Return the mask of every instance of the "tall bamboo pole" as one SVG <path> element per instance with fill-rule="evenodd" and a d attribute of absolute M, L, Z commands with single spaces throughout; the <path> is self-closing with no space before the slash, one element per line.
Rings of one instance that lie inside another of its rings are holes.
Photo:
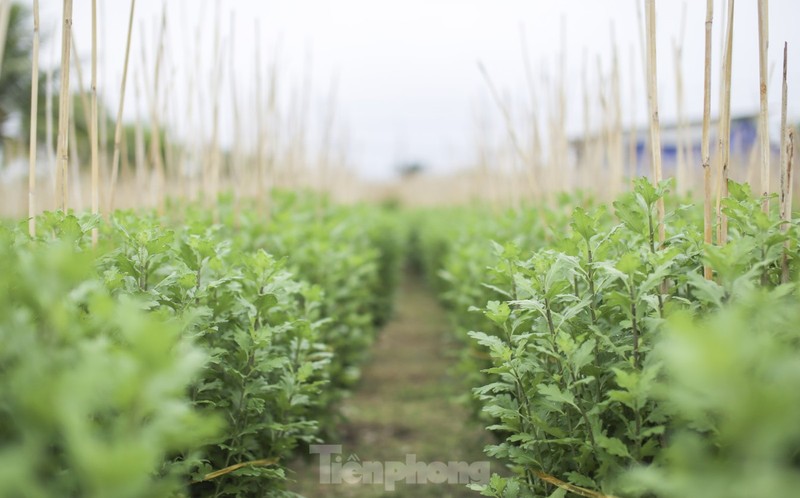
<path fill-rule="evenodd" d="M 770 146 L 768 116 L 768 45 L 769 37 L 768 0 L 758 0 L 758 20 L 759 54 L 760 100 L 759 128 L 761 171 L 761 193 L 764 197 L 762 204 L 762 209 L 766 214 L 769 210 L 769 199 L 765 196 L 769 195 L 770 171 Z"/>
<path fill-rule="evenodd" d="M 729 162 L 730 148 L 730 117 L 731 95 L 732 51 L 733 25 L 735 0 L 728 0 L 727 15 L 725 30 L 725 49 L 723 53 L 723 60 L 720 97 L 719 136 L 719 166 L 716 207 L 718 222 L 717 231 L 717 241 L 719 245 L 725 245 L 727 241 L 728 224 L 727 217 L 722 210 L 722 199 L 727 197 L 728 193 Z"/>
<path fill-rule="evenodd" d="M 713 244 L 712 193 L 712 183 L 710 157 L 710 139 L 711 87 L 712 30 L 713 20 L 713 0 L 707 0 L 705 28 L 704 88 L 704 96 L 701 150 L 704 181 L 704 242 L 708 245 Z M 708 265 L 704 265 L 704 277 L 710 280 L 713 276 L 712 268 Z"/>
<path fill-rule="evenodd" d="M 787 129 L 788 84 L 787 79 L 788 55 L 788 44 L 784 43 L 783 60 L 781 112 L 781 139 L 780 144 L 781 182 L 780 213 L 781 219 L 787 222 L 781 227 L 784 231 L 788 230 L 788 226 L 791 221 L 793 188 L 792 162 L 794 149 L 792 129 Z M 782 283 L 788 283 L 790 279 L 788 263 L 788 253 L 784 251 L 782 266 Z"/>
<path fill-rule="evenodd" d="M 793 160 L 795 148 L 794 143 L 794 129 L 790 127 L 786 132 L 785 155 L 785 162 L 783 166 L 784 172 L 786 192 L 783 196 L 784 203 L 781 207 L 784 212 L 783 218 L 787 223 L 784 224 L 784 229 L 788 229 L 788 226 L 791 221 L 793 188 Z M 786 241 L 782 264 L 782 282 L 787 284 L 790 280 L 788 260 L 788 251 L 790 242 Z"/>
<path fill-rule="evenodd" d="M 131 0 L 126 47 L 123 69 L 120 93 L 120 97 L 116 119 L 115 127 L 114 148 L 112 163 L 112 170 L 110 184 L 110 190 L 108 204 L 108 212 L 111 213 L 114 208 L 114 197 L 119 168 L 120 156 L 120 144 L 122 137 L 122 119 L 124 108 L 125 96 L 131 41 L 136 0 Z"/>
<path fill-rule="evenodd" d="M 99 215 L 99 169 L 98 116 L 97 87 L 97 0 L 92 0 L 92 57 L 91 80 L 91 121 L 89 124 L 90 129 L 91 151 L 91 197 L 92 215 Z M 96 247 L 98 240 L 98 230 L 96 227 L 92 229 L 92 246 Z"/>
<path fill-rule="evenodd" d="M 655 0 L 646 0 L 647 53 L 648 93 L 648 100 L 650 117 L 651 154 L 652 160 L 653 184 L 658 185 L 662 179 L 662 165 L 660 131 L 658 111 L 657 68 L 656 23 Z M 665 229 L 664 224 L 665 210 L 663 198 L 657 201 L 658 232 L 659 242 L 663 245 L 665 238 Z"/>
<path fill-rule="evenodd" d="M 68 198 L 69 136 L 70 95 L 69 88 L 72 16 L 72 10 L 73 4 L 72 0 L 64 0 L 62 16 L 62 37 L 61 68 L 59 102 L 59 112 L 57 158 L 58 162 L 57 183 L 56 208 L 66 212 L 68 202 Z"/>
<path fill-rule="evenodd" d="M 38 97 L 39 75 L 39 5 L 38 0 L 33 0 L 33 41 L 32 64 L 31 97 L 31 117 L 29 147 L 29 183 L 28 200 L 29 234 L 31 237 L 35 237 L 36 231 L 36 201 L 35 197 L 36 183 L 36 164 L 38 120 Z"/>

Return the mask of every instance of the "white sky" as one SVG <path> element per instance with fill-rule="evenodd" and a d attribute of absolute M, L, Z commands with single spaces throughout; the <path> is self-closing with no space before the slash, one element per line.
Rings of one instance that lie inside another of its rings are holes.
<path fill-rule="evenodd" d="M 527 93 L 520 47 L 520 32 L 523 25 L 540 93 L 544 95 L 546 75 L 556 76 L 560 52 L 562 24 L 566 29 L 569 129 L 575 133 L 582 128 L 581 77 L 586 55 L 590 85 L 597 80 L 597 57 L 608 72 L 611 56 L 611 23 L 615 26 L 622 67 L 624 115 L 629 117 L 631 105 L 643 124 L 646 106 L 635 0 L 221 0 L 222 37 L 227 40 L 234 25 L 237 58 L 225 64 L 226 86 L 233 75 L 240 83 L 242 99 L 251 99 L 255 51 L 254 20 L 260 21 L 262 54 L 265 68 L 277 50 L 284 76 L 283 101 L 289 101 L 290 86 L 299 87 L 310 54 L 313 90 L 311 118 L 320 121 L 327 111 L 326 98 L 334 73 L 338 82 L 337 120 L 350 145 L 350 159 L 366 177 L 383 178 L 390 176 L 398 162 L 419 159 L 438 172 L 469 164 L 475 155 L 476 109 L 487 109 L 499 134 L 503 124 L 489 97 L 476 63 L 481 59 L 498 87 L 514 102 L 527 105 Z M 668 122 L 675 119 L 675 88 L 671 40 L 680 34 L 682 5 L 686 4 L 687 19 L 684 61 L 687 113 L 692 120 L 700 117 L 702 109 L 703 51 L 705 0 L 659 0 L 657 4 L 661 121 Z M 169 58 L 178 74 L 188 74 L 194 62 L 196 26 L 203 25 L 202 87 L 210 88 L 216 2 L 212 0 L 167 0 Z M 800 95 L 792 86 L 800 77 L 800 29 L 800 1 L 774 0 L 770 1 L 770 59 L 776 63 L 770 88 L 771 118 L 777 121 L 780 96 L 780 63 L 783 41 L 790 42 L 790 116 L 796 121 L 800 115 Z M 752 112 L 758 109 L 757 29 L 756 0 L 739 0 L 736 11 L 732 97 L 734 113 Z M 100 0 L 102 13 L 101 90 L 115 110 L 124 51 L 129 0 Z M 139 76 L 143 39 L 152 50 L 163 0 L 138 0 L 132 57 L 132 77 Z M 75 0 L 74 29 L 88 79 L 91 21 L 89 0 Z M 42 2 L 42 26 L 57 41 L 61 1 Z M 719 66 L 720 31 L 722 24 L 722 3 L 715 4 L 714 65 Z M 223 97 L 223 136 L 230 141 L 230 97 Z M 52 42 L 43 49 L 43 64 L 56 59 L 57 49 Z M 126 116 L 136 116 L 133 84 L 128 92 Z M 184 90 L 170 94 L 170 101 L 186 101 Z M 716 109 L 718 77 L 715 73 L 713 102 Z M 635 76 L 635 92 L 631 90 L 631 78 Z"/>

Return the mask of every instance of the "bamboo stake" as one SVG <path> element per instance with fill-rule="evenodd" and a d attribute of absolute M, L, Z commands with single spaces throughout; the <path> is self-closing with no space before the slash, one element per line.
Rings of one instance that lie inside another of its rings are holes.
<path fill-rule="evenodd" d="M 728 0 L 725 42 L 725 49 L 723 53 L 723 65 L 720 98 L 721 98 L 719 124 L 719 159 L 716 210 L 718 221 L 717 243 L 724 246 L 727 242 L 728 223 L 727 217 L 722 211 L 722 199 L 727 197 L 728 191 L 730 144 L 730 116 L 731 92 L 732 46 L 734 10 L 735 4 L 734 0 Z"/>
<path fill-rule="evenodd" d="M 122 119 L 124 108 L 125 96 L 131 41 L 136 0 L 131 0 L 126 46 L 120 92 L 120 97 L 115 125 L 114 148 L 112 163 L 112 170 L 110 184 L 110 190 L 108 204 L 108 214 L 112 213 L 114 208 L 114 198 L 119 168 L 122 133 Z"/>
<path fill-rule="evenodd" d="M 783 65 L 782 80 L 781 103 L 780 143 L 780 164 L 782 169 L 781 182 L 781 188 L 782 196 L 787 187 L 784 185 L 785 179 L 785 169 L 787 149 L 786 144 L 788 125 L 787 121 L 788 91 L 787 71 L 788 67 L 788 43 L 785 42 L 783 52 Z M 784 203 L 782 198 L 781 207 L 781 216 L 783 220 L 786 213 L 784 209 Z"/>
<path fill-rule="evenodd" d="M 660 131 L 658 111 L 657 70 L 656 23 L 655 0 L 646 0 L 645 6 L 647 23 L 647 57 L 648 89 L 648 100 L 650 117 L 651 154 L 653 165 L 653 182 L 657 187 L 662 179 L 662 165 Z M 665 242 L 665 229 L 664 222 L 665 212 L 664 201 L 661 197 L 657 202 L 658 234 L 660 245 Z"/>
<path fill-rule="evenodd" d="M 786 132 L 785 157 L 784 172 L 786 190 L 782 200 L 784 201 L 781 207 L 784 212 L 783 218 L 787 223 L 783 224 L 783 229 L 787 230 L 792 217 L 793 183 L 794 181 L 793 174 L 794 138 L 794 128 L 789 128 Z M 788 283 L 790 279 L 788 260 L 788 253 L 790 241 L 785 242 L 785 249 L 782 262 L 782 283 Z"/>
<path fill-rule="evenodd" d="M 780 215 L 782 220 L 786 222 L 782 226 L 783 231 L 788 230 L 792 215 L 793 178 L 792 167 L 794 147 L 793 140 L 793 130 L 787 128 L 788 85 L 787 80 L 788 54 L 788 44 L 784 43 L 781 103 L 781 140 L 780 144 L 781 182 Z M 788 250 L 788 242 L 787 242 L 782 261 L 782 283 L 789 283 Z"/>
<path fill-rule="evenodd" d="M 713 11 L 713 0 L 707 0 L 705 28 L 704 87 L 704 96 L 701 150 L 704 181 L 704 243 L 710 246 L 713 242 L 712 201 L 712 184 L 710 158 L 710 138 L 711 88 L 711 66 Z M 704 275 L 706 279 L 711 279 L 713 275 L 712 269 L 707 263 L 704 267 Z"/>
<path fill-rule="evenodd" d="M 99 184 L 98 117 L 97 88 L 97 0 L 92 0 L 92 63 L 91 86 L 91 122 L 89 123 L 91 139 L 91 193 L 92 215 L 99 215 Z M 97 246 L 99 234 L 97 227 L 92 229 L 92 242 L 93 248 Z"/>
<path fill-rule="evenodd" d="M 56 208 L 66 212 L 68 202 L 68 178 L 69 156 L 69 143 L 68 139 L 69 131 L 70 98 L 69 87 L 70 48 L 73 0 L 63 0 L 62 26 L 61 78 L 59 100 L 59 117 L 57 154 L 58 162 Z"/>
<path fill-rule="evenodd" d="M 639 44 L 641 63 L 645 86 L 649 79 L 648 73 L 647 54 L 646 27 L 646 21 L 642 12 L 641 1 L 635 0 L 634 2 L 637 8 L 637 20 Z M 648 132 L 646 135 L 645 149 L 642 154 L 643 162 L 647 161 L 644 165 L 645 167 L 649 165 L 651 169 L 653 168 L 652 159 L 652 137 Z"/>
<path fill-rule="evenodd" d="M 760 100 L 759 127 L 761 170 L 761 193 L 764 197 L 762 204 L 762 209 L 766 214 L 769 210 L 769 201 L 767 197 L 769 193 L 770 171 L 770 146 L 768 116 L 768 47 L 769 35 L 768 0 L 758 0 L 758 18 L 759 54 Z"/>
<path fill-rule="evenodd" d="M 31 116 L 29 148 L 29 177 L 28 200 L 29 234 L 32 238 L 36 235 L 36 201 L 35 197 L 36 183 L 36 168 L 38 107 L 39 65 L 39 4 L 38 0 L 33 0 L 33 42 L 32 65 L 31 96 Z"/>

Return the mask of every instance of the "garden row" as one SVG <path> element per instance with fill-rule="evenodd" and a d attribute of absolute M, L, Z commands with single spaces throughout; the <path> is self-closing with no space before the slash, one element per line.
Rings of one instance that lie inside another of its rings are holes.
<path fill-rule="evenodd" d="M 460 366 L 473 383 L 476 412 L 496 435 L 496 442 L 485 451 L 509 466 L 511 478 L 495 476 L 488 486 L 474 486 L 488 497 L 562 496 L 780 497 L 793 495 L 800 485 L 800 299 L 796 283 L 781 283 L 784 267 L 795 277 L 799 268 L 797 226 L 782 226 L 777 215 L 762 214 L 761 203 L 746 186 L 731 184 L 731 196 L 722 207 L 729 217 L 729 243 L 723 247 L 704 245 L 702 210 L 667 193 L 667 183 L 657 188 L 642 179 L 608 209 L 579 198 L 564 198 L 555 209 L 531 208 L 500 214 L 476 208 L 420 215 L 414 242 L 419 263 L 447 306 L 464 347 Z M 656 201 L 666 200 L 665 243 L 657 242 Z M 714 268 L 714 280 L 703 278 L 704 263 Z"/>
<path fill-rule="evenodd" d="M 284 493 L 285 464 L 291 456 L 333 429 L 337 418 L 336 403 L 358 378 L 360 366 L 380 324 L 388 317 L 404 243 L 392 219 L 380 210 L 332 206 L 310 196 L 277 196 L 267 221 L 254 214 L 234 217 L 230 209 L 214 215 L 208 210 L 187 204 L 172 205 L 166 218 L 150 213 L 117 212 L 109 221 L 50 213 L 38 219 L 39 237 L 31 241 L 23 228 L 0 228 L 0 386 L 0 496 L 39 497 L 278 496 Z M 100 229 L 100 246 L 91 250 L 91 228 Z"/>

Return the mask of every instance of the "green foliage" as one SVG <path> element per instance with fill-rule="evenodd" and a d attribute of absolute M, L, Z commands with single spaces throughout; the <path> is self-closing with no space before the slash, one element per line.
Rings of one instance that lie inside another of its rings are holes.
<path fill-rule="evenodd" d="M 13 496 L 166 496 L 175 495 L 256 497 L 285 495 L 286 463 L 308 444 L 316 442 L 337 422 L 336 403 L 355 382 L 378 325 L 386 319 L 403 252 L 402 231 L 382 212 L 369 212 L 363 207 L 334 207 L 313 196 L 276 196 L 270 220 L 247 216 L 237 227 L 226 210 L 224 224 L 211 224 L 211 213 L 194 205 L 174 204 L 166 220 L 147 213 L 116 212 L 108 223 L 51 212 L 39 218 L 39 240 L 28 241 L 24 226 L 4 233 L 2 247 L 13 266 L 43 252 L 31 267 L 42 272 L 5 275 L 0 280 L 9 312 L 0 317 L 0 332 L 15 348 L 0 352 L 1 390 L 7 403 L 0 405 L 0 455 L 17 478 L 3 483 Z M 98 474 L 85 474 L 82 460 L 70 460 L 74 436 L 43 425 L 71 424 L 88 445 Z M 54 422 L 31 416 L 30 400 L 14 398 L 26 394 L 25 385 L 43 385 L 34 395 L 40 411 L 52 396 L 73 409 L 51 413 Z M 50 312 L 72 341 L 86 334 L 92 341 L 67 345 L 52 341 Z M 91 228 L 100 226 L 102 242 L 96 251 L 89 251 Z M 36 458 L 19 457 L 20 448 L 35 443 Z M 17 321 L 42 333 L 17 335 Z M 70 257 L 55 258 L 48 250 L 69 250 Z M 22 304 L 47 298 L 29 312 Z M 117 457 L 97 461 L 100 450 Z M 51 482 L 37 477 L 44 474 L 62 476 Z M 130 458 L 138 464 L 122 468 Z M 54 270 L 51 260 L 63 265 Z"/>
<path fill-rule="evenodd" d="M 187 322 L 146 313 L 143 302 L 130 296 L 114 297 L 94 275 L 93 256 L 62 240 L 46 244 L 14 243 L 12 233 L 0 233 L 0 256 L 6 266 L 0 277 L 0 405 L 0 495 L 27 497 L 47 496 L 130 497 L 172 496 L 183 488 L 184 463 L 171 457 L 181 452 L 187 457 L 217 431 L 214 419 L 201 413 L 186 396 L 186 390 L 206 363 L 207 355 L 185 335 Z"/>
<path fill-rule="evenodd" d="M 668 444 L 653 465 L 635 469 L 625 476 L 622 487 L 633 496 L 648 492 L 664 497 L 702 496 L 712 498 L 732 498 L 758 496 L 792 496 L 800 486 L 800 424 L 800 389 L 800 303 L 794 287 L 780 287 L 772 290 L 756 289 L 747 291 L 733 304 L 702 318 L 680 313 L 671 319 L 653 353 L 661 363 L 664 374 L 654 386 L 655 399 L 670 410 L 671 428 Z"/>
<path fill-rule="evenodd" d="M 113 222 L 120 239 L 118 247 L 104 258 L 101 267 L 107 285 L 120 294 L 142 296 L 155 312 L 193 318 L 194 325 L 188 332 L 210 355 L 209 364 L 191 390 L 191 399 L 195 405 L 220 416 L 227 424 L 223 437 L 204 449 L 204 460 L 197 463 L 194 476 L 198 480 L 208 473 L 238 463 L 267 459 L 277 464 L 286 460 L 300 441 L 313 442 L 319 425 L 315 417 L 327 409 L 320 401 L 320 388 L 327 383 L 331 355 L 319 340 L 321 293 L 310 285 L 297 281 L 273 258 L 263 251 L 235 251 L 219 228 L 205 228 L 190 224 L 188 229 L 168 230 L 149 219 L 122 215 Z M 285 480 L 283 469 L 274 466 L 248 467 L 219 478 L 212 484 L 198 484 L 214 488 L 216 495 L 250 496 L 279 485 L 269 482 Z"/>
<path fill-rule="evenodd" d="M 730 243 L 722 248 L 703 245 L 701 213 L 667 196 L 666 239 L 662 245 L 657 240 L 656 202 L 667 194 L 669 183 L 655 187 L 643 179 L 636 182 L 635 190 L 615 201 L 613 218 L 604 208 L 575 208 L 570 217 L 561 209 L 523 211 L 499 217 L 487 217 L 485 212 L 461 212 L 457 229 L 443 230 L 444 220 L 424 223 L 417 238 L 423 254 L 421 261 L 429 275 L 439 274 L 439 292 L 452 311 L 459 335 L 471 338 L 465 345 L 471 364 L 475 398 L 499 441 L 486 452 L 506 462 L 516 476 L 479 489 L 488 496 L 547 496 L 564 492 L 536 477 L 541 471 L 582 487 L 605 492 L 618 492 L 628 468 L 658 469 L 665 476 L 678 471 L 662 461 L 675 449 L 671 446 L 681 425 L 676 401 L 688 395 L 676 383 L 663 380 L 670 368 L 656 351 L 670 317 L 685 314 L 697 316 L 724 310 L 762 288 L 775 288 L 780 282 L 781 262 L 788 242 L 788 263 L 796 274 L 795 227 L 782 231 L 774 213 L 762 214 L 759 202 L 746 187 L 734 184 L 724 208 L 730 219 Z M 703 356 L 690 341 L 673 350 L 677 362 L 685 347 L 687 356 L 702 365 Z M 701 274 L 704 261 L 718 270 L 717 281 L 706 281 Z M 754 355 L 765 355 L 763 362 L 770 363 L 770 351 L 752 346 Z M 689 487 L 676 487 L 673 496 L 691 496 Z M 734 483 L 741 476 L 727 467 L 725 477 Z M 696 438 L 714 448 L 705 431 Z M 654 485 L 654 469 L 648 482 L 652 491 L 665 490 Z M 685 474 L 701 479 L 701 475 L 686 467 Z M 559 233 L 555 228 L 570 226 L 571 231 Z M 776 476 L 776 489 L 783 486 Z"/>

